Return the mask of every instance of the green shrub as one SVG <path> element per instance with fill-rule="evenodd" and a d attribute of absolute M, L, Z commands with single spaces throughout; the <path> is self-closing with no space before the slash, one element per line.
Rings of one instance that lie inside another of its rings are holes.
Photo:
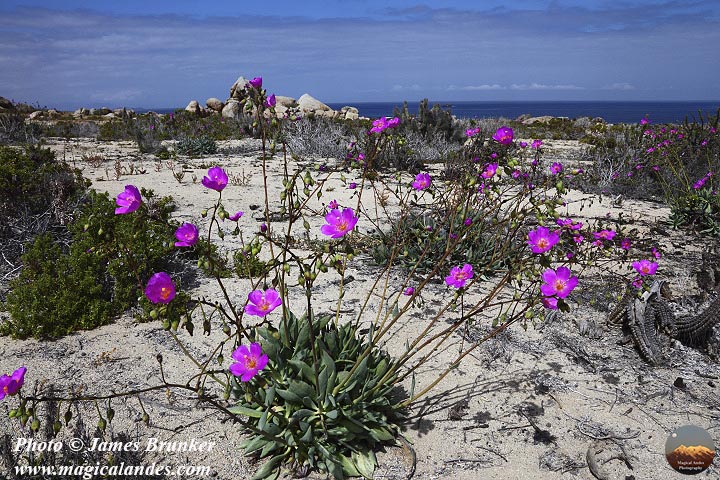
<path fill-rule="evenodd" d="M 22 258 L 24 267 L 20 276 L 10 283 L 11 289 L 7 299 L 8 309 L 11 315 L 11 320 L 0 325 L 0 334 L 21 338 L 33 337 L 41 339 L 57 338 L 77 330 L 89 329 L 109 323 L 115 309 L 110 301 L 107 286 L 102 280 L 104 276 L 102 266 L 96 262 L 93 256 L 74 248 L 70 254 L 64 254 L 49 234 L 39 235 Z"/>
<path fill-rule="evenodd" d="M 217 144 L 214 139 L 207 136 L 203 136 L 196 138 L 188 138 L 186 137 L 179 140 L 176 146 L 176 151 L 180 154 L 195 157 L 203 155 L 207 155 L 217 153 Z"/>
<path fill-rule="evenodd" d="M 716 237 L 720 234 L 720 197 L 709 188 L 702 188 L 688 195 L 678 197 L 671 205 L 671 210 L 670 221 L 675 228 L 682 227 L 688 227 L 700 233 Z"/>
<path fill-rule="evenodd" d="M 263 276 L 268 271 L 267 263 L 259 259 L 258 256 L 250 251 L 241 250 L 237 250 L 234 255 L 234 266 L 236 274 L 241 278 L 255 278 Z"/>
<path fill-rule="evenodd" d="M 0 327 L 0 333 L 18 338 L 54 338 L 82 329 L 89 329 L 109 323 L 114 316 L 137 304 L 138 297 L 142 297 L 144 284 L 153 273 L 170 270 L 176 254 L 173 244 L 175 226 L 169 219 L 174 206 L 170 197 L 157 199 L 152 192 L 142 189 L 144 204 L 131 215 L 114 215 L 115 204 L 107 194 L 90 191 L 80 207 L 76 220 L 68 226 L 71 237 L 69 249 L 65 253 L 49 234 L 38 237 L 22 258 L 23 268 L 21 275 L 10 284 L 11 292 L 6 300 L 11 319 Z M 179 321 L 182 310 L 172 306 L 183 304 L 179 294 L 171 305 L 166 307 L 163 317 L 170 323 Z M 147 314 L 154 308 L 149 304 L 142 304 Z"/>
<path fill-rule="evenodd" d="M 370 479 L 376 465 L 374 450 L 381 445 L 394 443 L 404 417 L 399 401 L 403 399 L 393 385 L 397 374 L 392 373 L 393 361 L 386 352 L 370 347 L 360 336 L 357 324 L 334 325 L 331 316 L 296 317 L 288 312 L 288 317 L 280 327 L 264 326 L 256 330 L 263 350 L 271 360 L 263 376 L 245 383 L 232 379 L 232 393 L 239 403 L 230 409 L 234 413 L 248 416 L 256 434 L 241 444 L 246 453 L 270 458 L 254 478 L 266 478 L 274 474 L 278 466 L 284 464 L 299 471 L 309 468 L 327 472 L 338 478 L 362 475 Z M 318 356 L 318 376 L 314 369 L 314 354 Z"/>

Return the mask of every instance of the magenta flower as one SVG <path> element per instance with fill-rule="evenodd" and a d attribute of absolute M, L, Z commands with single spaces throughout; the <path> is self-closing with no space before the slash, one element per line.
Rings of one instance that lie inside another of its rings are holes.
<path fill-rule="evenodd" d="M 553 162 L 553 163 L 550 168 L 550 172 L 554 175 L 556 175 L 560 174 L 563 170 L 563 166 L 561 163 L 557 162 Z"/>
<path fill-rule="evenodd" d="M 260 226 L 260 231 L 263 233 L 267 232 L 268 228 L 267 224 L 266 223 L 262 223 Z"/>
<path fill-rule="evenodd" d="M 661 254 L 660 253 L 657 249 L 656 247 L 652 247 L 651 252 L 653 256 L 655 259 L 659 259 L 661 258 Z"/>
<path fill-rule="evenodd" d="M 153 275 L 148 282 L 145 291 L 145 295 L 151 302 L 155 304 L 159 303 L 163 304 L 167 304 L 171 302 L 175 296 L 176 292 L 175 287 L 170 276 L 164 272 L 158 272 Z"/>
<path fill-rule="evenodd" d="M 639 125 L 647 125 L 651 122 L 650 121 L 646 116 L 646 118 L 642 118 L 639 123 L 641 124 Z"/>
<path fill-rule="evenodd" d="M 194 224 L 188 223 L 184 223 L 175 231 L 175 236 L 178 241 L 173 246 L 180 247 L 190 247 L 196 244 L 199 237 L 199 233 L 197 228 Z"/>
<path fill-rule="evenodd" d="M 542 140 L 537 139 L 532 142 L 531 147 L 533 149 L 539 149 L 542 145 L 543 144 Z"/>
<path fill-rule="evenodd" d="M 261 370 L 265 368 L 269 360 L 268 356 L 262 353 L 261 345 L 257 343 L 251 343 L 249 347 L 244 345 L 239 346 L 232 354 L 232 358 L 237 362 L 230 365 L 229 370 L 233 375 L 241 377 L 241 382 L 248 382 Z"/>
<path fill-rule="evenodd" d="M 615 237 L 616 233 L 615 231 L 611 230 L 602 230 L 597 232 L 593 232 L 593 236 L 594 236 L 596 240 L 611 240 Z"/>
<path fill-rule="evenodd" d="M 631 240 L 628 238 L 624 238 L 621 242 L 621 248 L 627 251 L 629 251 L 631 247 Z"/>
<path fill-rule="evenodd" d="M 464 220 L 464 225 L 467 226 L 471 226 L 472 224 L 472 218 L 469 217 Z"/>
<path fill-rule="evenodd" d="M 138 189 L 133 185 L 126 185 L 124 191 L 119 193 L 116 199 L 116 203 L 119 207 L 115 209 L 115 214 L 124 214 L 131 213 L 137 210 L 142 202 L 142 198 Z"/>
<path fill-rule="evenodd" d="M 248 303 L 245 307 L 244 311 L 248 314 L 260 317 L 264 317 L 283 303 L 278 292 L 273 289 L 268 289 L 265 291 L 259 290 L 255 290 L 248 294 Z"/>
<path fill-rule="evenodd" d="M 526 148 L 528 145 L 528 143 L 523 141 L 522 140 L 519 144 L 520 147 L 522 148 Z"/>
<path fill-rule="evenodd" d="M 550 268 L 544 271 L 541 276 L 542 280 L 545 282 L 540 288 L 542 294 L 548 297 L 555 296 L 562 299 L 566 298 L 569 294 L 578 284 L 578 278 L 574 276 L 569 268 L 562 266 L 554 270 Z"/>
<path fill-rule="evenodd" d="M 584 237 L 581 235 L 576 235 L 578 236 L 573 236 L 573 241 L 577 244 L 579 244 L 583 242 L 584 241 Z"/>
<path fill-rule="evenodd" d="M 489 179 L 493 177 L 496 173 L 498 167 L 498 163 L 490 163 L 485 166 L 485 170 L 481 173 L 481 176 L 486 179 Z"/>
<path fill-rule="evenodd" d="M 456 266 L 452 268 L 449 274 L 445 279 L 446 284 L 459 289 L 465 286 L 467 281 L 473 278 L 473 272 L 472 265 L 467 263 L 462 267 Z"/>
<path fill-rule="evenodd" d="M 371 133 L 379 133 L 388 128 L 388 123 L 385 117 L 382 117 L 377 119 L 372 122 L 372 128 L 368 131 Z"/>
<path fill-rule="evenodd" d="M 15 395 L 24 384 L 24 378 L 27 368 L 23 366 L 16 370 L 10 376 L 3 374 L 0 378 L 0 400 L 4 399 L 6 396 Z"/>
<path fill-rule="evenodd" d="M 477 128 L 467 129 L 465 132 L 466 136 L 468 137 L 472 137 L 480 133 L 481 130 L 480 127 L 475 127 Z"/>
<path fill-rule="evenodd" d="M 400 121 L 401 120 L 397 117 L 393 117 L 392 119 L 387 119 L 386 128 L 394 128 L 399 125 Z"/>
<path fill-rule="evenodd" d="M 333 200 L 328 203 L 328 208 L 332 210 L 333 209 L 337 209 L 338 207 L 338 202 L 335 200 Z"/>
<path fill-rule="evenodd" d="M 416 174 L 415 180 L 412 184 L 412 187 L 417 190 L 423 190 L 427 188 L 431 185 L 432 180 L 428 172 L 423 173 Z"/>
<path fill-rule="evenodd" d="M 213 189 L 219 192 L 223 190 L 227 185 L 228 181 L 228 177 L 225 171 L 221 167 L 216 166 L 209 169 L 207 176 L 203 177 L 202 184 L 207 188 Z"/>
<path fill-rule="evenodd" d="M 582 228 L 583 224 L 584 223 L 580 222 L 574 223 L 572 219 L 570 218 L 565 218 L 563 219 L 557 219 L 556 221 L 557 225 L 564 228 L 568 228 L 572 230 L 578 230 Z"/>
<path fill-rule="evenodd" d="M 539 226 L 538 228 L 529 232 L 527 243 L 530 247 L 533 253 L 543 253 L 548 251 L 559 242 L 560 236 L 560 231 L 550 231 L 547 227 Z"/>
<path fill-rule="evenodd" d="M 270 94 L 265 101 L 265 106 L 269 108 L 272 108 L 276 106 L 276 98 L 275 94 Z"/>
<path fill-rule="evenodd" d="M 238 211 L 234 214 L 229 216 L 228 218 L 232 221 L 238 221 L 244 214 L 244 212 L 242 211 Z"/>
<path fill-rule="evenodd" d="M 342 237 L 353 230 L 359 218 L 355 216 L 353 210 L 349 208 L 344 208 L 341 213 L 338 209 L 333 209 L 328 212 L 325 217 L 327 224 L 321 227 L 321 231 L 323 234 L 332 238 L 338 238 Z"/>
<path fill-rule="evenodd" d="M 509 127 L 505 126 L 501 126 L 495 133 L 492 138 L 499 143 L 503 145 L 507 145 L 511 144 L 513 140 L 514 134 L 513 130 Z"/>
<path fill-rule="evenodd" d="M 253 88 L 260 89 L 262 86 L 262 77 L 256 77 L 254 78 L 248 82 Z"/>
<path fill-rule="evenodd" d="M 411 296 L 414 294 L 415 290 L 413 287 L 408 287 L 403 291 L 403 295 L 407 296 Z"/>
<path fill-rule="evenodd" d="M 557 310 L 558 308 L 558 299 L 555 297 L 542 297 L 542 302 L 545 308 L 552 310 Z"/>
<path fill-rule="evenodd" d="M 638 262 L 633 262 L 632 265 L 634 269 L 638 272 L 640 276 L 653 275 L 657 272 L 658 264 L 645 259 Z"/>

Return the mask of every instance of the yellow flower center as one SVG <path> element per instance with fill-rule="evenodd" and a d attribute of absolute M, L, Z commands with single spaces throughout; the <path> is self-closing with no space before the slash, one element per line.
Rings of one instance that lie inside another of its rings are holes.
<path fill-rule="evenodd" d="M 252 369 L 256 368 L 257 364 L 257 360 L 255 357 L 251 357 L 247 356 L 245 358 L 246 362 L 246 366 L 248 369 Z"/>
<path fill-rule="evenodd" d="M 459 280 L 463 280 L 467 279 L 467 275 L 468 276 L 465 272 L 459 272 L 458 274 L 457 272 L 456 279 Z"/>
<path fill-rule="evenodd" d="M 171 290 L 170 289 L 166 287 L 162 287 L 160 291 L 160 296 L 163 300 L 167 300 L 171 294 Z"/>
<path fill-rule="evenodd" d="M 340 231 L 346 231 L 348 228 L 348 223 L 345 221 L 340 221 L 337 225 L 337 229 Z"/>
<path fill-rule="evenodd" d="M 258 304 L 258 308 L 263 311 L 268 311 L 270 308 L 270 303 L 264 299 Z"/>
<path fill-rule="evenodd" d="M 549 246 L 549 242 L 546 238 L 542 238 L 537 241 L 537 247 L 541 249 L 544 249 L 548 247 Z"/>
<path fill-rule="evenodd" d="M 559 279 L 555 281 L 554 286 L 555 290 L 559 292 L 563 290 L 566 286 L 565 282 Z"/>

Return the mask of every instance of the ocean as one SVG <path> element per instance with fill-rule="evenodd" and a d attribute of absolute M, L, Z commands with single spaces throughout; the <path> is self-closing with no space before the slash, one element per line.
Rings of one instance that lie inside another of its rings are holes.
<path fill-rule="evenodd" d="M 686 117 L 690 120 L 699 119 L 699 111 L 704 115 L 717 113 L 720 106 L 720 101 L 640 101 L 634 102 L 604 101 L 455 101 L 430 101 L 429 105 L 439 104 L 445 109 L 449 108 L 457 118 L 495 118 L 504 117 L 513 120 L 521 115 L 565 117 L 571 118 L 588 117 L 600 117 L 610 123 L 636 123 L 647 115 L 653 123 L 682 123 Z M 338 110 L 346 105 L 357 107 L 360 115 L 371 118 L 377 118 L 383 116 L 392 116 L 395 107 L 401 108 L 403 102 L 348 102 L 344 103 L 327 103 L 332 108 Z M 171 113 L 176 109 L 162 108 L 153 109 L 135 108 L 140 113 L 151 110 L 160 113 Z M 419 102 L 407 102 L 411 114 L 417 114 Z"/>
<path fill-rule="evenodd" d="M 439 104 L 445 109 L 449 108 L 457 118 L 495 118 L 502 117 L 514 119 L 524 114 L 535 116 L 548 116 L 573 118 L 584 117 L 600 117 L 610 123 L 636 123 L 647 115 L 653 123 L 681 123 L 686 117 L 698 119 L 698 112 L 705 114 L 715 114 L 720 106 L 720 101 L 694 101 L 672 102 L 649 101 L 635 102 L 603 101 L 478 101 L 470 102 L 456 101 L 452 102 L 430 101 L 429 105 Z M 327 103 L 332 109 L 339 109 L 346 104 L 358 108 L 360 115 L 372 118 L 383 116 L 391 116 L 395 107 L 402 108 L 402 102 L 384 102 L 350 103 Z M 419 102 L 408 102 L 408 108 L 411 114 L 417 114 Z"/>

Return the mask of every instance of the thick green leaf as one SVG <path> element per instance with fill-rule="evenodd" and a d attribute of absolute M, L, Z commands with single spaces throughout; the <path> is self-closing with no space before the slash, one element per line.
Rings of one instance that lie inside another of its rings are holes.
<path fill-rule="evenodd" d="M 236 405 L 227 409 L 229 412 L 238 415 L 243 415 L 254 418 L 259 418 L 262 416 L 263 412 L 246 407 L 242 405 Z"/>
<path fill-rule="evenodd" d="M 310 382 L 314 385 L 315 383 L 315 375 L 312 366 L 304 361 L 296 359 L 293 359 L 288 362 L 295 370 L 297 372 L 302 374 L 302 378 Z"/>
<path fill-rule="evenodd" d="M 352 459 L 357 469 L 361 475 L 367 479 L 372 479 L 377 463 L 375 455 L 373 451 L 369 450 L 365 452 L 355 453 L 354 451 L 352 454 Z"/>
<path fill-rule="evenodd" d="M 341 454 L 337 456 L 339 456 L 343 470 L 344 474 L 348 476 L 355 477 L 362 476 L 353 462 L 350 458 Z"/>
<path fill-rule="evenodd" d="M 271 477 L 273 474 L 277 479 L 280 474 L 280 465 L 284 457 L 284 453 L 273 457 L 264 464 L 252 478 L 251 480 L 262 480 Z"/>
<path fill-rule="evenodd" d="M 288 402 L 299 405 L 303 404 L 302 398 L 293 392 L 289 390 L 279 389 L 276 394 Z"/>

